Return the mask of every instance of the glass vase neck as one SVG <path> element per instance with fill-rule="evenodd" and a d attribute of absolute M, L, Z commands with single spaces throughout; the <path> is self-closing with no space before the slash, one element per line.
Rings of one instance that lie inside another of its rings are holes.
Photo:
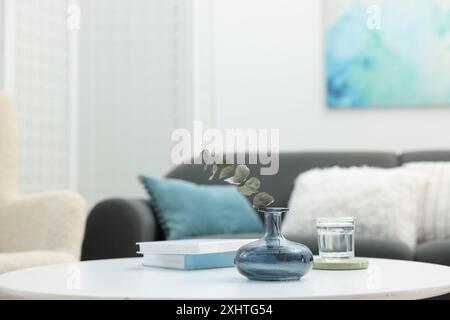
<path fill-rule="evenodd" d="M 283 238 L 281 231 L 281 227 L 282 217 L 283 213 L 287 212 L 289 210 L 285 208 L 265 208 L 259 210 L 264 216 L 265 233 L 264 236 L 266 238 Z"/>

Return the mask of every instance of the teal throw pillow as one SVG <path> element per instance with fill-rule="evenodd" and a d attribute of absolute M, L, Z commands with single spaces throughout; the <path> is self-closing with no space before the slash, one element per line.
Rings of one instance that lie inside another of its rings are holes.
<path fill-rule="evenodd" d="M 172 240 L 217 234 L 230 234 L 259 233 L 263 231 L 262 223 L 246 198 L 238 192 L 235 186 L 213 186 L 199 185 L 181 180 L 149 177 L 141 175 L 139 178 L 151 198 L 151 206 L 161 225 L 166 239 Z"/>

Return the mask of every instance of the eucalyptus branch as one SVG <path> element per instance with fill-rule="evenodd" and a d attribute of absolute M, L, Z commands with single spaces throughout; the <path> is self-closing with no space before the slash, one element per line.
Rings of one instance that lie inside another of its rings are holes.
<path fill-rule="evenodd" d="M 223 180 L 228 183 L 237 186 L 237 190 L 242 194 L 252 199 L 253 207 L 257 209 L 263 207 L 267 207 L 274 203 L 275 199 L 271 195 L 266 192 L 260 192 L 261 183 L 259 179 L 255 177 L 250 177 L 250 170 L 246 165 L 242 164 L 237 165 L 224 163 L 222 164 L 217 164 L 213 156 L 208 149 L 204 149 L 201 154 L 201 159 L 206 171 L 211 165 L 212 169 L 212 173 L 208 180 L 213 180 L 217 175 L 219 180 Z"/>

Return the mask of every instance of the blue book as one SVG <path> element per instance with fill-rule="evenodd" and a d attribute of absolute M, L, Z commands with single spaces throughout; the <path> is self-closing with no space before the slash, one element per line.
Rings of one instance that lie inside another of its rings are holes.
<path fill-rule="evenodd" d="M 179 254 L 145 254 L 143 258 L 143 265 L 149 267 L 158 267 L 174 269 L 190 270 L 205 269 L 216 268 L 233 267 L 236 251 L 232 251 L 230 252 L 226 252 L 203 254 L 189 254 L 185 255 Z"/>

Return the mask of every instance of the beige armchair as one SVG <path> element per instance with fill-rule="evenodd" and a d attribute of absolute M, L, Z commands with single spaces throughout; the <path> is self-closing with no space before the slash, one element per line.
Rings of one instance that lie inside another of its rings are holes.
<path fill-rule="evenodd" d="M 0 274 L 18 269 L 42 265 L 75 261 L 79 260 L 85 222 L 86 209 L 84 200 L 77 193 L 67 192 L 57 192 L 27 196 L 18 196 L 18 165 L 17 132 L 15 112 L 11 102 L 5 94 L 0 91 Z"/>

